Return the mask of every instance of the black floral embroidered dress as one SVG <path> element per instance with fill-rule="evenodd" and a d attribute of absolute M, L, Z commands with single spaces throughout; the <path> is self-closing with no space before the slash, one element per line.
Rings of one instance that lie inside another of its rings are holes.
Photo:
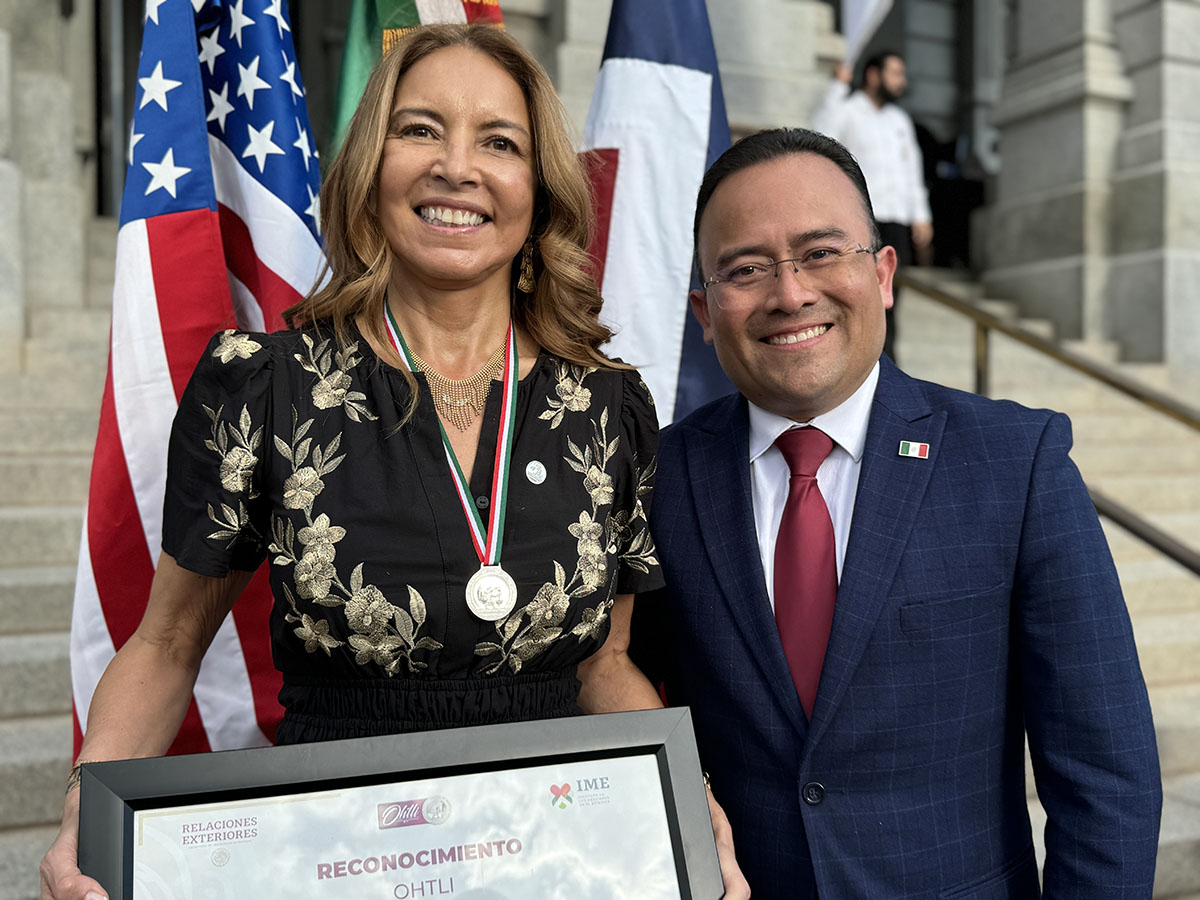
<path fill-rule="evenodd" d="M 465 603 L 465 583 L 479 567 L 447 464 L 430 395 L 420 375 L 421 399 L 410 423 L 398 425 L 408 391 L 403 375 L 381 361 L 356 331 L 341 348 L 329 329 L 263 335 L 228 331 L 213 337 L 183 397 L 171 436 L 162 546 L 184 568 L 213 577 L 255 568 L 269 555 L 274 603 L 271 626 L 274 659 L 283 676 L 284 717 L 275 740 L 286 743 L 569 715 L 576 713 L 575 666 L 604 643 L 614 594 L 649 591 L 663 583 L 645 518 L 656 464 L 657 426 L 650 398 L 637 373 L 581 369 L 543 352 L 519 387 L 502 563 L 519 586 L 516 610 L 495 624 L 474 618 Z M 470 487 L 486 522 L 501 395 L 498 382 L 489 394 Z"/>

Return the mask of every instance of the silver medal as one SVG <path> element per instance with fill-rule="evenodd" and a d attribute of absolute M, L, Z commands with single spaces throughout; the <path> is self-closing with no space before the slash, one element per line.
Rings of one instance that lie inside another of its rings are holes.
<path fill-rule="evenodd" d="M 466 601 L 471 612 L 477 617 L 486 621 L 497 621 L 509 615 L 515 607 L 517 598 L 517 587 L 511 576 L 498 565 L 481 567 L 469 580 L 466 587 Z"/>

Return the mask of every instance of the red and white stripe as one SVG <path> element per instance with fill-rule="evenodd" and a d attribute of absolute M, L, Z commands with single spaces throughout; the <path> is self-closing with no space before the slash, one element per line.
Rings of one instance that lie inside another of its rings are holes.
<path fill-rule="evenodd" d="M 320 264 L 321 249 L 301 220 L 280 200 L 247 175 L 223 144 L 210 142 L 219 209 L 181 212 L 126 224 L 119 230 L 109 371 L 103 401 L 79 563 L 71 639 L 72 674 L 78 729 L 85 730 L 91 697 L 104 668 L 140 622 L 160 548 L 167 443 L 178 400 L 204 346 L 215 331 L 236 326 L 256 329 L 281 327 L 280 313 L 308 291 Z M 271 600 L 265 572 L 260 572 L 221 626 L 201 666 L 188 715 L 172 752 L 192 752 L 269 744 L 280 714 L 276 698 L 280 680 L 270 661 L 268 619 Z"/>

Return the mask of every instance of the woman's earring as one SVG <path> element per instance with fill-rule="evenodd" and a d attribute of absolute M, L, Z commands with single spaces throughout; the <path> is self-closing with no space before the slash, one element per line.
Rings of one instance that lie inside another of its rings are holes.
<path fill-rule="evenodd" d="M 517 287 L 522 293 L 529 294 L 533 293 L 535 286 L 532 263 L 533 249 L 532 238 L 528 238 L 523 247 L 521 260 L 520 271 Z"/>

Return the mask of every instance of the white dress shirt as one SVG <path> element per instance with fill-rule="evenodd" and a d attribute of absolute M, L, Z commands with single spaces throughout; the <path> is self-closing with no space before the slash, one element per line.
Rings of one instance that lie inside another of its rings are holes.
<path fill-rule="evenodd" d="M 813 129 L 841 142 L 855 157 L 864 174 L 877 221 L 908 225 L 932 222 L 924 176 L 923 161 L 912 120 L 905 111 L 892 102 L 878 108 L 862 90 L 851 93 L 849 85 L 835 80 L 830 86 L 822 103 L 813 116 Z"/>
<path fill-rule="evenodd" d="M 833 440 L 835 446 L 817 471 L 817 482 L 831 517 L 835 538 L 837 573 L 840 581 L 848 539 L 870 412 L 879 376 L 878 361 L 862 385 L 842 405 L 803 424 L 819 428 Z M 789 491 L 790 470 L 775 441 L 784 432 L 801 424 L 766 411 L 749 403 L 749 462 L 755 525 L 768 596 L 774 609 L 774 562 L 776 539 Z"/>

